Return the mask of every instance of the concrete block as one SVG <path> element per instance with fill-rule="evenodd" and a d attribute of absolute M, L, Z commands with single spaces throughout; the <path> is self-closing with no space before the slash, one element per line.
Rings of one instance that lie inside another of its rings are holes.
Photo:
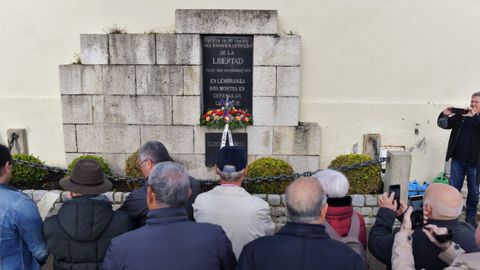
<path fill-rule="evenodd" d="M 183 69 L 183 94 L 186 95 L 200 95 L 201 93 L 202 85 L 202 81 L 201 70 L 200 66 L 184 66 Z"/>
<path fill-rule="evenodd" d="M 92 103 L 91 96 L 81 96 L 65 95 L 61 95 L 63 124 L 79 124 L 92 123 Z"/>
<path fill-rule="evenodd" d="M 98 153 L 94 155 L 102 156 L 109 166 L 113 175 L 125 175 L 125 162 L 129 155 L 122 153 L 118 154 Z"/>
<path fill-rule="evenodd" d="M 298 97 L 300 94 L 300 84 L 301 80 L 300 75 L 300 67 L 277 67 L 277 96 L 283 96 Z"/>
<path fill-rule="evenodd" d="M 17 154 L 17 153 L 28 154 L 28 146 L 26 129 L 24 128 L 14 128 L 10 129 L 7 129 L 7 136 L 8 144 L 6 145 L 10 144 L 13 135 L 15 134 L 17 139 L 13 142 L 13 145 L 10 151 L 11 156 L 12 155 Z"/>
<path fill-rule="evenodd" d="M 200 117 L 200 96 L 173 96 L 173 125 L 195 125 L 199 123 Z"/>
<path fill-rule="evenodd" d="M 123 203 L 123 192 L 114 192 L 113 195 L 114 202 L 115 204 L 119 204 Z"/>
<path fill-rule="evenodd" d="M 42 190 L 35 190 L 32 195 L 32 198 L 35 202 L 39 202 L 47 192 L 48 191 Z"/>
<path fill-rule="evenodd" d="M 249 126 L 246 128 L 248 135 L 249 133 L 248 140 L 248 153 L 253 154 L 259 154 L 268 155 L 272 154 L 272 142 L 273 128 L 264 126 Z"/>
<path fill-rule="evenodd" d="M 277 76 L 276 72 L 276 67 L 266 67 L 254 66 L 253 69 L 253 96 L 275 96 Z"/>
<path fill-rule="evenodd" d="M 162 142 L 171 154 L 192 154 L 194 151 L 194 141 L 191 139 L 194 137 L 193 132 L 193 126 L 157 126 L 149 125 L 147 126 L 141 126 L 141 143 L 142 145 L 148 141 L 153 141 L 153 140 Z"/>
<path fill-rule="evenodd" d="M 299 99 L 295 97 L 253 97 L 253 105 L 254 125 L 275 126 L 297 126 L 299 117 Z"/>
<path fill-rule="evenodd" d="M 287 214 L 286 208 L 284 207 L 272 207 L 271 210 L 271 215 L 274 216 L 278 217 L 281 216 L 286 216 Z"/>
<path fill-rule="evenodd" d="M 109 34 L 109 42 L 110 64 L 155 64 L 155 34 Z"/>
<path fill-rule="evenodd" d="M 373 209 L 370 207 L 363 207 L 362 210 L 361 214 L 364 216 L 372 216 L 373 212 Z"/>
<path fill-rule="evenodd" d="M 175 13 L 175 28 L 177 33 L 189 33 L 212 34 L 277 34 L 278 21 L 278 14 L 276 10 L 229 10 L 207 9 L 177 9 Z"/>
<path fill-rule="evenodd" d="M 74 64 L 72 65 L 60 65 L 59 68 L 60 93 L 63 94 L 102 94 L 102 70 L 101 66 L 79 65 Z"/>
<path fill-rule="evenodd" d="M 61 201 L 61 195 L 62 191 L 60 190 L 51 190 L 47 192 L 50 192 L 55 193 L 59 195 L 60 195 L 56 200 L 55 202 L 58 203 L 62 202 Z"/>
<path fill-rule="evenodd" d="M 282 206 L 286 206 L 285 194 L 281 194 L 281 204 Z"/>
<path fill-rule="evenodd" d="M 364 195 L 356 194 L 355 195 L 351 195 L 352 199 L 352 205 L 355 206 L 359 207 L 363 207 L 365 203 L 365 199 Z"/>
<path fill-rule="evenodd" d="M 107 66 L 102 66 L 102 89 L 103 93 L 107 94 L 118 95 L 135 95 L 135 66 L 121 66 L 109 65 Z"/>
<path fill-rule="evenodd" d="M 140 146 L 140 132 L 138 126 L 124 125 L 77 125 L 77 144 L 79 152 L 106 153 L 134 153 Z"/>
<path fill-rule="evenodd" d="M 265 201 L 267 201 L 267 195 L 265 194 L 252 194 L 252 195 Z"/>
<path fill-rule="evenodd" d="M 320 129 L 317 123 L 300 123 L 300 125 L 295 127 L 274 127 L 273 136 L 273 154 L 286 155 L 319 155 L 320 151 Z"/>
<path fill-rule="evenodd" d="M 286 223 L 288 219 L 287 220 L 287 216 L 281 216 L 276 219 L 276 223 L 280 224 L 284 224 Z"/>
<path fill-rule="evenodd" d="M 369 195 L 365 195 L 365 205 L 368 206 L 376 206 L 377 204 L 377 197 L 375 195 L 371 195 L 367 194 Z"/>
<path fill-rule="evenodd" d="M 389 159 L 386 164 L 385 176 L 384 185 L 384 192 L 388 192 L 389 187 L 390 185 L 399 184 L 402 191 L 408 190 L 408 182 L 410 178 L 411 162 L 412 157 L 411 154 L 405 151 L 388 151 L 387 155 Z M 407 192 L 401 192 L 401 201 L 407 202 Z"/>
<path fill-rule="evenodd" d="M 200 35 L 196 34 L 156 34 L 156 42 L 157 64 L 172 64 L 195 65 L 201 65 L 201 44 Z"/>
<path fill-rule="evenodd" d="M 205 154 L 205 133 L 222 133 L 224 129 L 207 128 L 203 126 L 194 126 L 194 153 L 199 154 Z M 233 133 L 245 133 L 246 129 L 244 128 L 234 129 Z"/>
<path fill-rule="evenodd" d="M 285 36 L 281 36 L 277 37 L 273 36 L 254 36 L 254 65 L 265 66 L 300 66 L 301 62 L 301 40 L 300 36 L 294 35 L 289 35 Z"/>
<path fill-rule="evenodd" d="M 172 154 L 172 158 L 173 158 L 175 162 L 178 162 L 184 165 L 187 169 L 189 175 L 197 179 L 209 179 L 211 180 L 216 179 L 216 175 L 212 167 L 205 167 L 205 155 L 198 155 Z"/>
<path fill-rule="evenodd" d="M 267 202 L 268 202 L 270 206 L 279 206 L 281 201 L 281 199 L 280 195 L 276 194 L 268 194 L 267 197 Z"/>
<path fill-rule="evenodd" d="M 64 144 L 66 153 L 67 152 L 77 152 L 76 138 L 76 134 L 75 125 L 63 125 Z"/>
<path fill-rule="evenodd" d="M 105 123 L 138 124 L 172 124 L 172 101 L 170 96 L 115 96 L 107 95 L 105 96 L 93 96 L 93 114 L 94 123 Z"/>
<path fill-rule="evenodd" d="M 108 64 L 108 58 L 109 54 L 108 49 L 108 35 L 104 34 L 80 34 L 80 43 L 81 53 L 80 57 L 82 65 L 91 65 Z"/>
<path fill-rule="evenodd" d="M 288 156 L 288 162 L 293 168 L 295 172 L 301 173 L 309 171 L 311 172 L 315 171 L 319 169 L 319 156 L 297 156 L 291 155 L 293 156 Z"/>
<path fill-rule="evenodd" d="M 182 66 L 153 66 L 136 66 L 136 75 L 137 95 L 183 95 L 183 85 Z"/>

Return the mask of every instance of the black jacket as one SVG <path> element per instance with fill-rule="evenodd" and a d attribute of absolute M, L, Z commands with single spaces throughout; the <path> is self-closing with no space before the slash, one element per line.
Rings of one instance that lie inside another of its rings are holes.
<path fill-rule="evenodd" d="M 148 214 L 146 225 L 140 228 L 113 239 L 104 259 L 103 270 L 146 270 L 150 269 L 201 270 L 233 270 L 236 262 L 230 241 L 220 226 L 206 223 L 197 223 L 189 221 L 183 208 L 165 208 L 152 210 Z"/>
<path fill-rule="evenodd" d="M 267 236 L 259 238 L 251 242 L 244 247 L 240 256 L 238 264 L 240 270 L 312 270 L 323 269 L 327 270 L 366 269 L 361 257 L 345 244 L 331 239 L 325 231 L 325 226 L 318 224 L 287 223 L 279 232 L 272 236 Z"/>
<path fill-rule="evenodd" d="M 136 229 L 137 228 L 145 225 L 146 220 L 148 212 L 148 209 L 146 199 L 146 195 L 147 183 L 148 179 L 145 179 L 141 187 L 132 191 L 127 197 L 120 209 L 120 210 L 125 211 L 134 221 Z M 185 205 L 185 209 L 189 220 L 194 221 L 192 204 L 197 196 L 201 190 L 200 186 L 200 182 L 191 177 L 190 178 L 190 186 L 192 193 Z"/>
<path fill-rule="evenodd" d="M 394 224 L 396 215 L 394 211 L 386 208 L 380 208 L 378 212 L 374 226 L 370 230 L 368 245 L 370 251 L 372 255 L 385 264 L 391 265 L 392 250 L 395 234 L 399 229 L 392 230 Z M 421 229 L 415 229 L 412 235 L 413 239 L 412 245 L 416 269 L 427 269 L 429 270 L 442 269 L 449 266 L 437 257 L 442 250 L 432 243 Z M 467 253 L 480 251 L 475 242 L 475 231 L 473 227 L 465 222 L 460 222 L 458 219 L 446 221 L 434 220 L 429 220 L 429 224 L 434 224 L 440 227 L 446 227 L 452 230 L 454 236 L 453 241 L 461 246 Z"/>
<path fill-rule="evenodd" d="M 453 157 L 455 149 L 457 143 L 466 143 L 458 141 L 459 135 L 463 122 L 466 117 L 459 114 L 455 114 L 450 117 L 447 116 L 442 113 L 441 112 L 437 119 L 437 125 L 444 129 L 452 129 L 449 140 L 446 157 L 446 161 Z M 471 118 L 475 121 L 473 121 L 473 127 L 474 133 L 472 137 L 470 157 L 471 158 L 470 163 L 475 164 L 479 164 L 480 144 L 480 115 L 477 114 Z"/>
<path fill-rule="evenodd" d="M 49 251 L 54 257 L 53 265 L 55 270 L 72 269 L 91 270 L 101 269 L 101 265 L 106 251 L 110 243 L 111 239 L 132 229 L 133 223 L 126 213 L 119 211 L 114 212 L 110 203 L 106 197 L 100 196 L 84 195 L 73 199 L 64 203 L 57 215 L 47 218 L 44 224 L 44 233 Z"/>

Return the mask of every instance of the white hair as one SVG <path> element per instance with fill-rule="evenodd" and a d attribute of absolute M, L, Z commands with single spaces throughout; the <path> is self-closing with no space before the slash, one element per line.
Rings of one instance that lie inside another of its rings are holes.
<path fill-rule="evenodd" d="M 349 184 L 348 180 L 345 175 L 340 172 L 334 170 L 326 169 L 328 170 L 323 170 L 316 173 L 312 176 L 320 182 L 324 190 L 329 198 L 339 198 L 344 197 L 347 195 L 349 188 Z"/>

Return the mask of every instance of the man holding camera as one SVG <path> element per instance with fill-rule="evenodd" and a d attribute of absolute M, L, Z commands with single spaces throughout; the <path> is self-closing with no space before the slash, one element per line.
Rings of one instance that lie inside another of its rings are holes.
<path fill-rule="evenodd" d="M 479 199 L 479 182 L 477 178 L 476 172 L 479 165 L 480 141 L 480 92 L 475 92 L 471 98 L 470 108 L 461 109 L 448 107 L 441 112 L 437 121 L 438 126 L 444 129 L 451 129 L 451 132 L 447 149 L 446 160 L 452 159 L 451 161 L 450 184 L 455 187 L 458 191 L 461 191 L 465 176 L 467 177 L 468 192 L 466 206 L 466 222 L 470 223 L 472 226 L 477 227 L 476 219 L 477 207 Z"/>

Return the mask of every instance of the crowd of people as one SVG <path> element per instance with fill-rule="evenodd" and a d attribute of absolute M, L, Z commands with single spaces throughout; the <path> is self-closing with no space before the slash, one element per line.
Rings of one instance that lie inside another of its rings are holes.
<path fill-rule="evenodd" d="M 113 184 L 105 179 L 99 164 L 92 160 L 79 160 L 70 175 L 60 181 L 62 188 L 69 191 L 70 200 L 66 201 L 56 214 L 42 221 L 35 203 L 23 193 L 8 185 L 14 162 L 7 147 L 0 145 L 0 270 L 37 269 L 51 256 L 54 270 L 71 269 L 85 270 L 92 269 L 116 270 L 121 269 L 239 269 L 243 270 L 320 269 L 368 269 L 366 250 L 390 269 L 480 269 L 480 229 L 475 230 L 476 205 L 478 201 L 478 187 L 476 175 L 472 173 L 473 160 L 478 160 L 478 148 L 474 154 L 465 144 L 474 141 L 480 120 L 480 93 L 472 95 L 472 105 L 461 117 L 449 107 L 439 115 L 439 126 L 453 130 L 447 158 L 453 158 L 452 169 L 453 185 L 435 183 L 429 186 L 423 197 L 423 226 L 413 229 L 411 219 L 412 207 L 395 198 L 395 193 L 378 195 L 379 210 L 368 237 L 363 215 L 353 210 L 348 181 L 342 173 L 332 170 L 323 170 L 310 177 L 301 177 L 291 182 L 284 193 L 288 222 L 275 233 L 268 203 L 250 194 L 241 185 L 247 173 L 247 157 L 245 149 L 235 146 L 227 146 L 220 149 L 215 168 L 220 184 L 208 192 L 200 193 L 200 183 L 189 175 L 185 167 L 173 161 L 164 145 L 157 141 L 146 142 L 140 149 L 138 164 L 145 178 L 143 185 L 130 193 L 119 210 L 114 211 L 104 192 L 111 190 Z M 469 182 L 469 198 L 467 202 L 467 222 L 460 221 L 463 201 L 460 191 L 465 173 Z M 400 228 L 393 228 L 396 218 L 402 222 Z"/>

